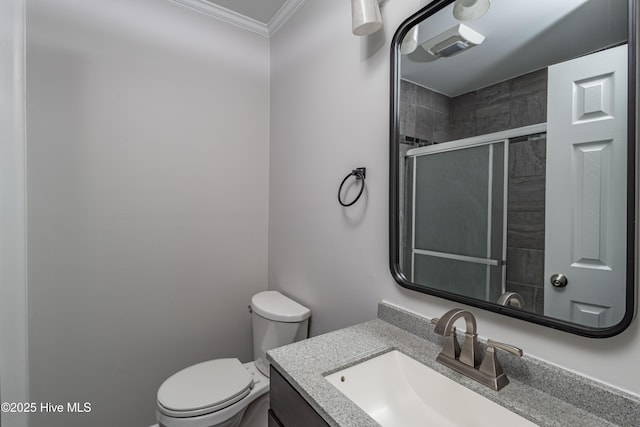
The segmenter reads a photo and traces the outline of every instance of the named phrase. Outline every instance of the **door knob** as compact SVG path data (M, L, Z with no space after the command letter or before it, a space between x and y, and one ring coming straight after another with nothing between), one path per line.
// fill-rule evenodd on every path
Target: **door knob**
M567 286L568 282L568 281L567 277L563 274L554 274L550 277L550 281L553 286L557 288L562 288Z

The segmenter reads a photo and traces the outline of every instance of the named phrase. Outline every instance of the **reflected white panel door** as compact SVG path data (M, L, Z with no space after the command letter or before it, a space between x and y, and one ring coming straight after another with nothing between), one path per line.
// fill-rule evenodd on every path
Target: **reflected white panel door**
M622 320L625 305L626 267L627 95L627 46L623 45L549 67L548 92L548 136L547 153L544 310L546 315L594 327L612 326ZM557 273L564 274L568 280L566 287L553 287L550 276Z

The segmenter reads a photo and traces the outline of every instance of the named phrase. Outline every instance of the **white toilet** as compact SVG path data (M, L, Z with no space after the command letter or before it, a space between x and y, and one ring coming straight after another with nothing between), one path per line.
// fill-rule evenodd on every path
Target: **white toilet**
M264 291L253 296L250 307L252 314L254 362L242 364L238 359L218 359L196 364L180 371L170 377L160 386L157 396L157 419L160 427L266 427L269 402L269 364L266 358L266 351L271 349L307 338L310 310L276 291Z

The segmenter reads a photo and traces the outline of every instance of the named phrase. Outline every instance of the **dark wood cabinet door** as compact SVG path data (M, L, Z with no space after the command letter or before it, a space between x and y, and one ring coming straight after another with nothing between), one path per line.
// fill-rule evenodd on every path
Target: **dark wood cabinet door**
M329 425L275 368L270 367L270 398L269 427L328 427Z

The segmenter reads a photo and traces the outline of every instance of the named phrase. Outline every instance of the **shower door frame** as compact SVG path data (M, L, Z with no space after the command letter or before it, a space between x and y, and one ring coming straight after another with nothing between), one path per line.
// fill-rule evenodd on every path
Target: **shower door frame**
M485 301L490 301L490 266L501 266L501 294L506 292L507 223L508 193L509 149L510 140L516 138L543 133L547 132L547 123L541 123L493 133L410 149L405 155L405 161L413 162L411 181L412 185L411 200L412 204L411 211L411 231L410 242L411 260L410 280L415 284L415 261L416 255L425 255L486 265L487 269L485 285ZM492 155L494 144L504 142L503 167L503 177L504 181L503 190L502 250L501 259L490 259L491 239L491 200L492 192L488 190L487 241L487 258L483 258L418 249L415 246L415 237L416 177L417 170L416 163L418 157L481 146L490 145L490 151ZM493 172L493 156L490 154L489 177L488 187L491 191Z

